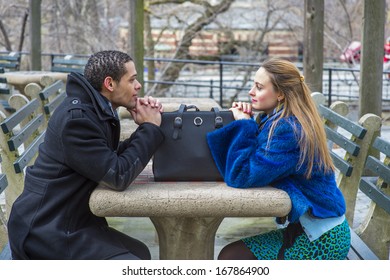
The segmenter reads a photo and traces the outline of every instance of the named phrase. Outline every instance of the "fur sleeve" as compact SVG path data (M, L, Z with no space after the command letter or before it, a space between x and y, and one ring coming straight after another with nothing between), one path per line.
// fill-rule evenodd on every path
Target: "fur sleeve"
M224 178L225 182L230 186L240 188L256 187L269 185L278 180L298 172L304 173L304 170L297 171L297 167L299 159L299 149L296 134L294 130L295 125L288 120L281 119L275 129L271 141L267 144L270 124L266 125L260 132L254 120L239 120L234 122L228 126L208 134L208 143L216 164Z

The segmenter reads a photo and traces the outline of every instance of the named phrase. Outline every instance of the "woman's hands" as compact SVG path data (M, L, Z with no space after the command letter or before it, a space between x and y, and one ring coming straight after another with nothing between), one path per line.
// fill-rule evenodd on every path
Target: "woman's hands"
M132 116L136 124L140 125L141 124L145 122L149 122L155 124L159 126L161 123L161 114L163 111L163 107L161 103L156 99L150 96L145 96L145 97L137 99L137 103L135 108L131 110L128 110Z
M244 119L249 119L251 118L253 114L252 110L252 106L250 103L242 102L233 102L232 107L228 110L232 111L234 116L235 120Z

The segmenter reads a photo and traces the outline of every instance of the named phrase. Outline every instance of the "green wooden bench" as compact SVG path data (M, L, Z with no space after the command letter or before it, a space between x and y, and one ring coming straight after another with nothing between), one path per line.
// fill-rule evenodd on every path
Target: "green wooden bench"
M7 118L4 114L0 114L0 148L2 152L3 161L1 166L3 173L7 174L7 178L9 186L5 191L6 203L6 213L8 217L12 204L22 191L24 186L24 168L28 165L34 162L37 154L39 144L43 142L46 126L44 115L41 112L41 103L39 99L28 100L24 95L19 94L15 94L10 97L9 102L17 111Z
M365 168L370 171L370 177L362 177L360 181L359 188L370 200L370 205L365 219L355 231L356 233L380 259L389 259L390 255L390 181L390 142L381 137L377 137L372 146L374 157L373 155L369 155L366 162Z
M16 110L9 105L7 98L8 99L12 91L12 90L11 86L8 85L7 80L5 77L0 77L0 104L4 110L8 113L12 113ZM2 68L0 68L0 73L4 73L4 69Z
M26 86L26 94L30 99L23 95L19 94L15 94L10 97L9 102L14 109L15 107L15 113L8 117L3 113L0 112L0 147L4 159L1 166L3 173L8 174L3 183L3 176L0 176L0 191L4 190L7 185L12 186L7 188L6 193L6 209L5 214L1 212L3 219L3 228L6 228L6 221L13 203L17 197L22 192L24 185L24 168L33 163L38 153L39 146L44 140L47 123L53 112L66 96L64 83L60 80L56 81L49 77L42 77L41 84L45 86L43 89L37 83L31 83ZM10 251L8 243L7 243L1 253L0 259L10 259ZM0 245L5 243L3 240Z
M337 171L337 183L345 198L347 206L346 216L348 220L351 230L351 248L348 255L348 259L379 259L362 239L357 235L352 227L353 223L357 195L360 181L363 175L365 163L368 156L371 151L371 147L375 138L379 135L381 126L381 118L373 114L367 114L361 117L357 123L347 118L348 110L348 106L342 102L335 102L329 108L323 105L325 102L325 97L320 93L313 93L312 96L318 107L320 115L323 119L332 158Z
M67 55L59 57L57 56L59 55L53 55L52 58L51 72L77 72L82 73L84 72L84 68L87 62L87 60L76 57L71 55Z
M363 174L365 161L369 153L374 139L380 134L381 124L381 118L373 114L367 114L363 116L356 122L349 120L346 116L348 113L348 106L343 102L335 102L329 107L325 107L325 98L323 94L317 92L312 94L314 100L318 107L320 115L323 119L332 158L338 172L337 179L337 183L345 198L347 206L346 216L350 225L353 225L354 214L359 182Z
M7 71L18 71L20 67L20 63L21 57L20 53L16 52L1 52L0 55L0 68L2 68Z

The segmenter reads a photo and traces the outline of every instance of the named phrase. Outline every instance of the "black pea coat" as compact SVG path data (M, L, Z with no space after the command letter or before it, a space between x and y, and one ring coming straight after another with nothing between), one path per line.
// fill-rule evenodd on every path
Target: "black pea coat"
M27 168L23 193L17 199L12 208L8 224L9 238L13 258L18 259L105 259L128 251L120 242L114 231L110 230L105 219L92 214L89 207L90 194L98 184L120 191L125 190L145 167L164 138L159 127L150 123L145 123L139 126L129 139L119 143L120 131L120 121L109 105L108 100L90 86L82 74L70 73L66 87L67 97L55 111L49 122L44 141L39 148L39 154L33 166Z

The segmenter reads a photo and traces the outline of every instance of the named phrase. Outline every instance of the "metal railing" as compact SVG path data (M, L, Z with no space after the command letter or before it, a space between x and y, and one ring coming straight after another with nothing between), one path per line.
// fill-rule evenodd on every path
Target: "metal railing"
M150 61L154 61L156 66L155 70L155 79L148 80L145 72L144 79L145 87L149 91L153 88L153 85L169 85L169 88L163 93L167 96L174 97L207 97L215 99L223 107L228 107L233 100L249 101L248 93L253 83L253 77L261 63L250 63L218 60L212 61L183 59L154 58L144 57L144 66ZM334 63L330 66L323 67L323 93L327 97L329 104L337 100L352 102L356 102L359 98L359 80L360 70L355 68L343 68L341 63ZM162 74L169 63L184 63L185 65L181 71L178 79L174 81L162 80ZM390 103L390 72L383 72L383 79L382 103L389 107ZM68 54L43 53L44 66L50 71L51 60L56 56L64 56ZM72 54L73 57L88 58L90 55ZM28 55L30 54L22 51L21 55ZM302 70L302 65L297 65L298 68ZM155 94L155 92L149 92L147 93Z

